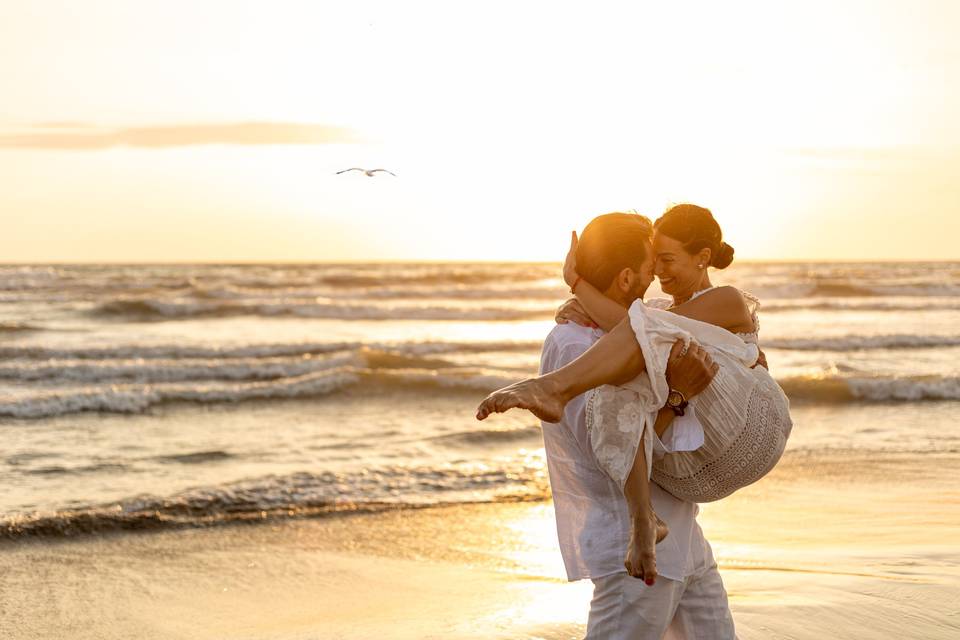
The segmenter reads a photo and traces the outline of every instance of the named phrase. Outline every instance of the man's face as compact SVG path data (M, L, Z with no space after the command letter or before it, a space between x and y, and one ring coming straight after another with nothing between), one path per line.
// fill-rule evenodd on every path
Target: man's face
M626 302L628 305L638 299L642 299L654 278L654 274L655 262L650 242L646 242L644 248L645 254L645 258L638 271L633 271L634 277L629 290L626 295Z
M646 242L644 247L645 253L645 257L638 275L638 291L637 298L642 299L650 285L654 279L655 262L651 242Z

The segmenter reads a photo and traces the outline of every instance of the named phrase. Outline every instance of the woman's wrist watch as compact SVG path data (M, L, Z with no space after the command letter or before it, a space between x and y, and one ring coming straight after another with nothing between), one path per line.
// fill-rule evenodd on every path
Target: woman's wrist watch
M667 398L666 406L674 412L676 416L683 416L685 410L689 403L682 392L671 388Z

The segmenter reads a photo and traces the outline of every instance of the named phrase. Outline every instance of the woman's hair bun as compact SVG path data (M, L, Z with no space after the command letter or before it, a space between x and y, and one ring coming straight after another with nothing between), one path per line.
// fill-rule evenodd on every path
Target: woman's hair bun
M717 251L712 254L710 265L718 269L724 269L732 263L734 256L734 248L726 242L722 242Z

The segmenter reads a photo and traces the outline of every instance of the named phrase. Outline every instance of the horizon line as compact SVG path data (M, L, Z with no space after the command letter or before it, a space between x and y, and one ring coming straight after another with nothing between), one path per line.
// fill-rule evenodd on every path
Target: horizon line
M350 265L383 265L440 264L444 265L457 264L465 265L478 264L562 264L563 260L506 260L484 259L469 260L443 259L407 259L377 260L350 259L329 261L299 260L248 260L150 261L61 261L22 261L0 262L0 267L45 266L242 266L265 265L312 265L317 266ZM731 266L738 264L847 264L902 263L923 264L960 264L960 259L950 258L881 258L859 259L834 259L814 258L774 259L741 259L734 262Z

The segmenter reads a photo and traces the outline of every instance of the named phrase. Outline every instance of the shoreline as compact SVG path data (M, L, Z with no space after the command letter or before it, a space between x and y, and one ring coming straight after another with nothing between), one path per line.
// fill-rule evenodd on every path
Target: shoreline
M42 637L100 638L343 638L519 638L562 639L582 637L592 586L589 581L567 583L556 544L552 502L459 504L225 526L0 544L0 627L11 640ZM802 510L774 512L763 507L773 500L825 503L811 481L801 481L786 493L781 481L745 489L723 503L705 505L700 520L717 556L740 638L907 638L945 640L960 632L957 603L960 569L950 543L960 525L945 526L957 509L956 496L940 496L939 504L952 506L935 514L922 506L887 524L895 530L875 540L838 540L838 531L851 523L838 518L822 532L801 527ZM928 524L906 549L895 531L926 520ZM839 516L847 499L826 507L825 516ZM749 531L737 524L750 513L755 521ZM786 528L788 535L766 540L776 528ZM878 507L870 495L865 508ZM849 519L859 521L864 513L852 513Z

